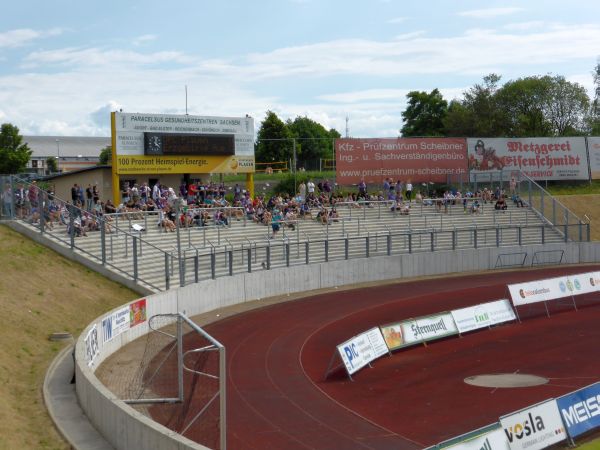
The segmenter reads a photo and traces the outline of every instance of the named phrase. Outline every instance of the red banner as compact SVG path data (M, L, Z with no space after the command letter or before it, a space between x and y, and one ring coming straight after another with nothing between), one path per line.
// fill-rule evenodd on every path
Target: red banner
M355 184L363 180L367 183L381 183L387 178L397 181L410 182L435 182L442 183L447 182L449 178L455 180L460 176L467 176L467 153L466 138L390 138L384 139L374 138L372 139L337 139L335 143L336 159L336 182L342 185Z
M146 321L146 299L142 299L137 301L130 304L130 327L133 327Z

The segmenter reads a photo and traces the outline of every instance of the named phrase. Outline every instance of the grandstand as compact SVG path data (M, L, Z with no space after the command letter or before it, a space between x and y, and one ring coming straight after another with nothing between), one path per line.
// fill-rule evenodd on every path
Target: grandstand
M45 236L88 259L92 260L154 292L211 278L288 266L364 257L473 248L519 246L586 239L589 234L587 226L540 188L532 193L531 180L525 180L521 189L528 192L524 207L519 207L509 199L507 210L495 210L492 202L483 202L476 213L471 212L473 199L450 201L442 205L441 200L412 203L409 215L390 210L390 201L337 203L338 218L324 224L314 219L318 211L312 211L312 217L282 223L281 231L274 237L270 227L243 218L234 219L233 208L222 208L230 216L228 225L211 225L202 227L179 227L175 233L158 226L159 213L122 213L110 215L109 225L81 237L66 231L72 225L65 218L51 229L38 221L33 224L30 217L23 220L27 227L42 229Z

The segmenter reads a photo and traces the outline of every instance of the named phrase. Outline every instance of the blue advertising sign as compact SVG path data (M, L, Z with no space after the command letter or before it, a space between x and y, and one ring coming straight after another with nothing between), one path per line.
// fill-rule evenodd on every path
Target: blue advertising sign
M600 382L566 395L557 399L557 403L568 433L571 437L575 437L595 428L600 426Z

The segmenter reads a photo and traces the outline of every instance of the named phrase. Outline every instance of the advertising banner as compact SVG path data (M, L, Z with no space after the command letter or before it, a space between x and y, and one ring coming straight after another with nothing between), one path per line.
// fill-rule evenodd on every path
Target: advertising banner
M575 437L600 426L600 383L595 384L587 387L561 397L556 400L565 425L568 433L571 437Z
M555 443L565 440L567 436L563 425L556 401L554 399L519 411L500 418L500 422L511 450L534 450L546 448Z
M349 375L351 375L367 365L371 361L375 358L372 345L366 333L363 333L337 346L338 352L344 364Z
M375 183L382 184L386 177L398 181L417 183L424 182L447 182L448 177L467 176L466 142L465 138L373 138L371 139L336 139L335 144L336 166L336 182L343 185L356 184L363 180L367 183Z
M588 137L587 139L589 155L591 175L592 179L600 179L600 137Z
M553 300L587 293L596 292L600 290L600 273L596 272L570 275L566 276L509 285L508 286L514 306L529 304L537 302Z
M514 305L517 306L546 301L549 300L550 289L545 284L544 280L539 281L534 281L522 283L507 285Z
M102 320L102 331L103 343L108 342L130 328L130 308L126 306L114 312Z
M573 295L577 295L596 292L600 289L600 273L594 272L572 275L567 276L568 283L566 287L571 289Z
M132 303L129 305L130 321L130 327L133 327L146 321L146 299L142 299Z
M204 173L253 173L255 170L255 163L254 156L145 156L117 156L117 174L122 175L147 174L165 174Z
M528 176L535 180L588 180L588 165L585 138L581 137L559 137L555 138L467 138L468 154L468 165L471 173L487 173L500 170L521 170Z
M444 314L435 315L413 319L401 322L402 335L405 343L408 344L418 343L448 336L458 334L458 330L454 321L450 313L442 313Z
M451 311L452 316L459 332L462 333L517 319L508 300L504 299L496 301Z
M401 326L400 323L395 323L382 326L380 328L382 334L385 342L387 346L390 351L401 347L405 344L403 339Z
M443 445L438 448L457 450L508 450L510 449L504 430L498 424L498 428L478 435L474 437L469 434L465 435L465 439L449 446Z
M385 341L379 328L376 327L371 329L366 332L367 338L368 338L373 350L373 355L374 359L375 359L388 353L388 348Z
M95 323L94 325L87 334L85 338L86 359L88 363L88 366L92 366L96 357L99 355L99 343L98 338L97 327Z

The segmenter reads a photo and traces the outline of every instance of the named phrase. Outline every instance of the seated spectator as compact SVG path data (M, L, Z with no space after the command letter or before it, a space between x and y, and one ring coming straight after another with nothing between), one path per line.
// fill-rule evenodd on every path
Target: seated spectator
M513 201L517 207L525 207L524 203L518 194L515 194L513 198Z
M339 222L339 215L335 207L333 207L330 212L329 216L332 222Z
M480 204L478 200L476 198L472 203L470 207L470 212L473 214L478 214L480 211Z
M505 200L503 196L501 194L494 206L495 210L505 210L507 209L507 205Z

